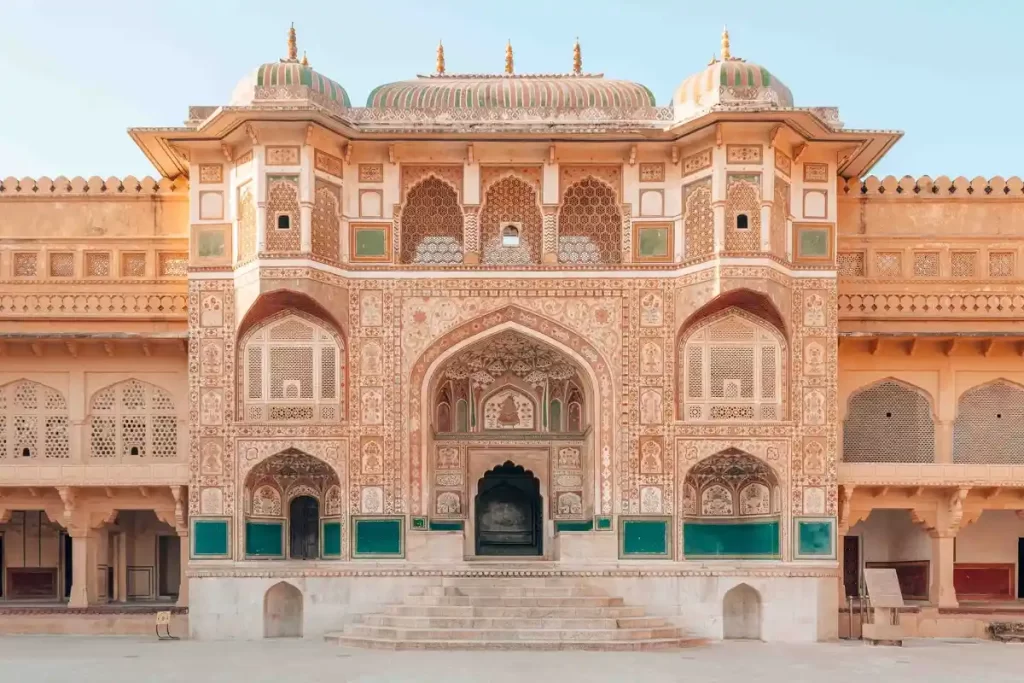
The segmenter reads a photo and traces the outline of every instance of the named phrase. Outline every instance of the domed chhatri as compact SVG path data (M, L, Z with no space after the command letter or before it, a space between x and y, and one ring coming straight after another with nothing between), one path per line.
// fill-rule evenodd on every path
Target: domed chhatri
M731 56L728 30L722 33L722 46L721 59L714 58L704 70L685 79L676 91L673 102L676 120L687 120L716 108L740 108L744 109L791 108L794 104L791 91L765 67Z
M574 48L572 74L515 74L511 43L506 46L504 74L445 74L443 46L438 46L438 68L435 74L383 85L373 89L368 98L366 107L376 109L425 109L430 110L531 108L573 110L592 108L634 110L655 107L654 94L646 86L630 81L605 79L602 74L583 74L578 40Z
M348 108L351 104L348 94L341 85L317 72L311 68L305 55L299 60L294 25L289 29L288 44L288 57L277 62L263 64L240 81L232 93L231 106L242 106L269 100L321 99L329 106Z

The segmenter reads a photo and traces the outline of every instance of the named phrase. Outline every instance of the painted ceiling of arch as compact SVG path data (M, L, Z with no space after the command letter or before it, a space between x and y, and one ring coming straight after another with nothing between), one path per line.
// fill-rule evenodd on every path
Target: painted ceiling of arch
M446 364L442 371L442 377L457 380L469 379L475 387L486 387L509 372L531 386L539 386L550 380L564 380L577 377L577 366L560 352L515 331L504 331L464 350Z
M333 478L335 474L333 469L326 463L316 458L295 449L289 449L263 461L254 467L249 476L252 480L263 476L302 477L324 477Z
M754 456L735 449L730 449L702 461L691 469L686 478L691 479L700 487L712 481L725 481L735 486L746 480L755 479L771 482L775 480L775 476L768 465Z

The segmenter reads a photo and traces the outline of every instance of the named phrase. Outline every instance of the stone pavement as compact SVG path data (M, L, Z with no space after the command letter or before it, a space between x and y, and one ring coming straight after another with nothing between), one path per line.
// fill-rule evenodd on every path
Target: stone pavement
M859 643L785 645L744 642L719 643L673 652L655 653L397 652L361 651L332 646L315 639L248 642L159 642L146 637L9 636L0 638L0 680L4 683L126 683L131 682L254 683L290 681L296 683L381 683L428 682L461 683L586 682L701 683L753 681L760 683L885 683L918 680L939 683L981 680L986 683L1019 682L1024 674L1024 646L975 641L910 640L904 648L871 648Z

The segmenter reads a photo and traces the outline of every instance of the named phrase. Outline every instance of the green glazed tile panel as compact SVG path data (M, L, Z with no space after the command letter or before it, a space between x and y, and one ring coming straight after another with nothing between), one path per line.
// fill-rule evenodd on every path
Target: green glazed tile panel
M283 538L284 524L283 520L272 520L262 521L247 520L245 527L245 555L250 556L280 558L284 556Z
M340 520L323 520L321 525L322 545L322 555L326 558L334 558L341 557L342 553L342 524Z
M229 522L225 519L196 519L192 521L193 557L199 558L204 557L229 557Z
M404 553L403 538L403 518L358 518L353 520L353 537L354 541L353 552L353 557L364 556L402 557Z
M686 522L683 526L683 550L685 558L704 557L765 558L779 556L779 521L717 523L695 522Z
M363 257L381 257L386 255L387 238L385 228L380 229L360 228L356 235L356 256Z
M831 557L833 553L833 540L832 523L828 520L797 520L798 556L816 556Z
M668 255L668 229L659 227L657 228L641 228L639 234L639 253L640 257L645 258L664 257Z
M825 257L829 256L828 250L829 238L829 228L812 228L802 227L799 233L799 256L804 257Z
M431 520L429 523L429 531L462 531L464 528L464 523L461 521L435 521Z
M557 532L586 532L594 530L594 524L593 520L567 520L563 521L555 521L555 528Z
M596 529L601 530L607 531L612 529L612 518L605 516L601 516L596 518Z
M620 540L621 556L626 557L669 557L669 520L658 518L656 519L621 519L620 524Z
M426 517L411 517L411 529L423 530L427 529L428 526Z

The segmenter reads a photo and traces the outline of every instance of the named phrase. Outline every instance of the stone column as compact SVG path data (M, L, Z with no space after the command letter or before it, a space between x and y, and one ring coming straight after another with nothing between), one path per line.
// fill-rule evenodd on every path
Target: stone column
M463 263L467 265L478 265L481 261L481 250L479 223L479 218L480 204L475 205L463 205L462 209L464 218L463 231L463 250L464 252Z
M97 573L96 569L97 551L97 539L94 531L88 528L80 528L70 527L67 532L72 538L72 557L73 571L71 593L68 606L74 608L83 608L95 603L97 594Z
M253 148L252 177L252 190L256 204L256 231L257 255L266 251L267 237L267 229L266 225L267 213L265 168L265 147L255 144Z
M952 463L953 459L952 447L953 445L953 420L937 420L935 434L935 463Z
M189 583L188 578L186 574L190 557L190 543L189 528L187 526L176 528L180 542L180 566L179 570L180 578L178 598L176 604L181 607L187 607L189 603L188 593Z
M124 603L127 599L127 554L128 534L122 531L115 534L115 582L116 600ZM114 600L115 596L111 596L109 600Z
M557 216L559 205L543 205L542 264L558 264L558 239Z
M941 608L956 608L958 604L953 580L954 560L955 532L944 531L940 533L934 529L930 534L932 539L931 546L932 550L929 593L929 601L935 606Z
M309 254L312 250L312 214L315 198L315 185L316 181L314 169L314 148L308 144L302 146L300 152L300 162L301 166L299 190L300 194L300 252Z

